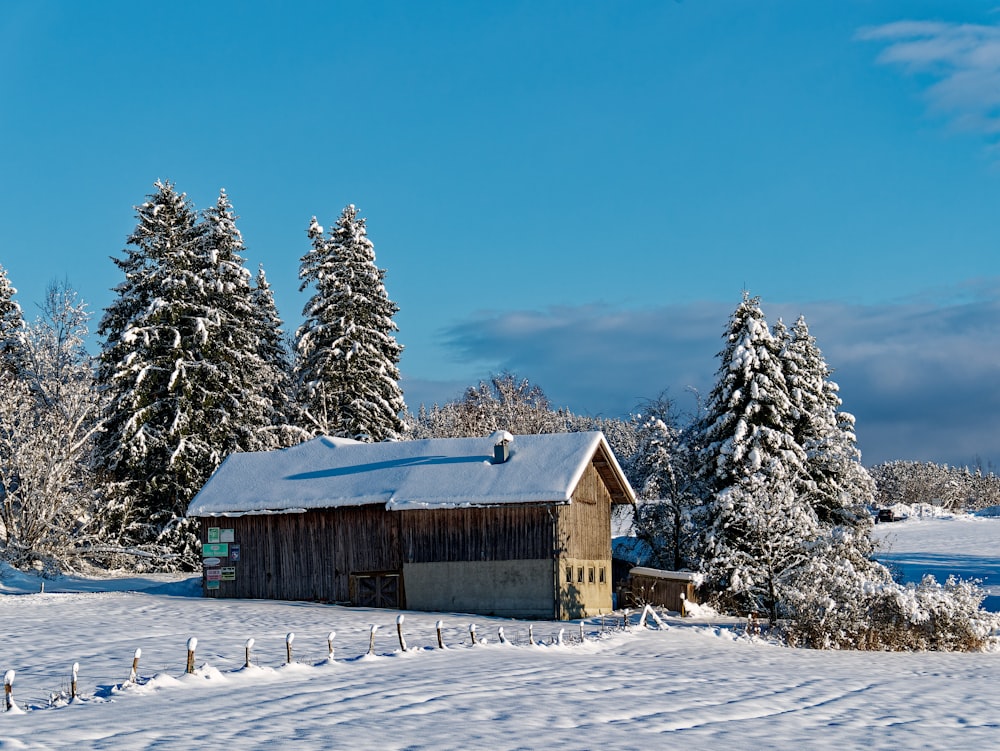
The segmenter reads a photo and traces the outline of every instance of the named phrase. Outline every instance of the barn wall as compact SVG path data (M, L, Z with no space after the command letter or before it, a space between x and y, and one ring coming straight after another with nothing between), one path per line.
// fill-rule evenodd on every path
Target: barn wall
M558 507L557 535L559 551L558 570L560 614L562 618L579 618L610 611L612 606L611 561L611 495L593 464L588 466L575 491L571 505Z
M401 518L403 562L410 563L544 559L551 562L553 551L553 518L547 506L511 505L502 506L443 509L425 509L396 512Z
M552 562L549 558L533 560L477 561L406 563L403 568L408 607L417 610L455 612L467 612L508 617L551 618L554 614Z
M401 569L398 516L387 511L380 505L365 506L294 513L201 519L201 541L207 543L209 527L233 529L234 543L239 546L239 561L233 561L230 556L222 557L221 567L233 567L236 574L235 581L221 581L217 590L204 590L208 596L346 602L350 598L349 577L351 573L374 571L397 571Z

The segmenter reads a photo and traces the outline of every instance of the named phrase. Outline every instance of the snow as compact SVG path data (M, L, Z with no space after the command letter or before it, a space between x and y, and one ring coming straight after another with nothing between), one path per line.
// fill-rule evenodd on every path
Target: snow
M974 515L942 513L939 508L932 512L925 508L923 518L917 515L921 509L908 507L902 511L911 515L904 522L884 523L875 525L875 534L883 543L885 549L877 555L879 560L901 573L906 581L918 581L924 573L932 574L942 583L950 574L959 573L966 578L980 579L988 595L984 603L985 609L1000 613L1000 519L990 515L988 510Z
M583 621L585 642L579 642L579 623L530 622L456 614L398 612L307 603L202 599L197 578L51 579L41 594L39 578L1 569L0 631L6 635L0 670L16 670L15 712L0 713L0 746L19 749L138 748L280 748L293 744L301 751L332 748L429 749L549 749L730 748L808 749L995 748L1000 730L1000 651L976 654L823 652L785 647L745 633L744 623L708 615L691 620L661 615L665 630L647 613L647 628L638 628L640 613L631 614L631 631L620 630L621 614ZM909 578L919 578L921 560L943 572L994 576L1000 563L1000 518L918 518L877 527ZM195 673L185 675L185 644L190 637L199 639ZM410 645L404 654L387 626L398 621ZM135 684L126 684L132 656L141 647L142 659ZM79 663L78 699L67 700L73 664ZM286 636L295 630L296 663L286 665ZM337 632L337 659L329 660L328 647L333 627ZM438 649L435 626L441 627L446 650ZM255 646L249 669L243 666L250 645ZM527 648L529 625L537 646ZM365 655L374 632L374 654ZM500 626L508 644L499 643Z
M601 444L611 454L603 435L597 431L559 434L519 436L511 442L510 460L501 464L493 464L493 437L462 438L366 443L322 437L279 451L231 454L193 500L187 513L191 516L214 516L274 512L380 503L395 509L540 502L568 503L584 470ZM619 469L623 485L628 485Z

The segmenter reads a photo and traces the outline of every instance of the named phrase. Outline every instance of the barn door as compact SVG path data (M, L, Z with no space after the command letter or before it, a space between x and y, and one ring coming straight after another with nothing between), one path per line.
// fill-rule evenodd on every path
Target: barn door
M397 572L373 572L369 573L352 574L350 579L351 597L351 604L357 606L396 609L401 607L401 574Z

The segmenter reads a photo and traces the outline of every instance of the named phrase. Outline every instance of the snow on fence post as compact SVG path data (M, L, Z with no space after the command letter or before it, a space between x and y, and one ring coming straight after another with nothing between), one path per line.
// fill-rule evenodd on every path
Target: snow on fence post
M505 637L504 630L502 625L498 627L498 639L501 644L506 644L508 643Z
M623 622L622 626L623 630L627 630L629 627L629 618L630 612L629 608L625 608L623 616Z
M529 623L528 628L528 641L530 646L534 646L533 625Z
M438 620L435 625L437 636L438 648L443 650L445 647L442 634L443 622L440 620Z
M402 629L402 625L404 621L404 614L399 614L396 619L397 633L401 651L405 652L407 651L407 647Z
M564 645L564 635L565 629L560 627L557 637L557 645Z
M369 648L367 654L371 655L374 654L375 634L379 627L377 624L372 624L370 627L370 637Z
M295 636L294 632L290 632L286 634L285 642L286 644L286 664L291 664L293 661L292 646Z
M137 648L134 652L129 677L127 682L131 684L135 683L137 679L137 673L138 665L141 655L141 648Z
M245 645L245 659L244 668L249 668L251 665L251 651L255 643L255 639L251 637L246 640Z
M334 649L333 642L336 635L336 631L330 631L327 636L328 656L328 661L334 661Z
M79 665L76 661L72 667L72 674L70 688L70 696L71 700L75 700L77 696L77 681Z
M197 637L190 637L187 642L187 657L186 672L189 674L193 674L195 669L195 652L197 645Z
M15 675L15 671L12 669L8 669L4 675L4 688L5 692L4 707L5 711L11 711L14 707L14 702L12 690Z
M476 631L476 624L470 624L469 629L471 640L472 645L475 646L477 642Z
M579 625L579 633L581 645L585 641L585 637L584 624L582 620Z
M680 596L680 617L682 618L686 617L686 596L684 592L681 592L679 598Z

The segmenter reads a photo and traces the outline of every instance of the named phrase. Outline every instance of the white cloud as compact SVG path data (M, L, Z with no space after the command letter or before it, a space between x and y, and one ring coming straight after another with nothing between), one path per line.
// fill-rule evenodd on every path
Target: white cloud
M887 45L878 58L881 63L903 65L910 74L926 74L935 81L927 87L927 97L932 110L952 119L958 127L990 134L1000 133L1000 26L916 21L901 21L881 26L865 28L858 32L859 39L881 42Z

